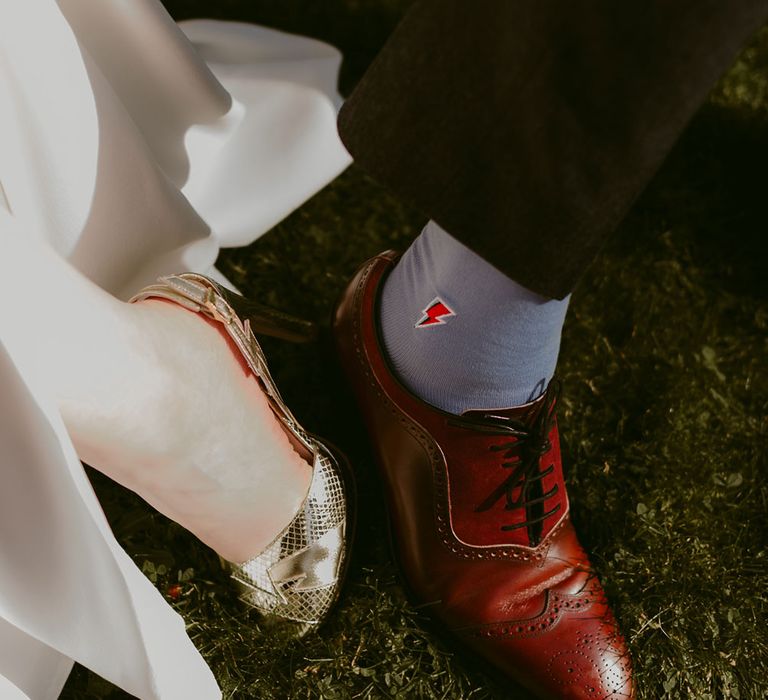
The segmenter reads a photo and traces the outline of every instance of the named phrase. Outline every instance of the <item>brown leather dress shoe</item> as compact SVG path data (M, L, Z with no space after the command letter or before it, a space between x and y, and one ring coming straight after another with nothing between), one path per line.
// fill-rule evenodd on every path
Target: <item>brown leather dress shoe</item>
M413 599L455 638L541 698L605 700L634 697L629 655L600 585L570 521L555 417L556 389L552 386L542 398L525 406L506 410L470 411L458 417L429 406L402 387L390 368L379 343L376 308L381 283L397 257L387 252L365 263L351 282L336 311L334 329L342 364L355 392L372 439L385 486L398 560Z

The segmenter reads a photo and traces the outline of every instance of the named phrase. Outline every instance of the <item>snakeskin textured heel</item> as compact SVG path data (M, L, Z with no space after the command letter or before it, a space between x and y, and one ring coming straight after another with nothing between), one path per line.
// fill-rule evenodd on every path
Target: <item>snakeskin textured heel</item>
M253 331L299 342L307 341L316 336L314 325L283 314L263 305L248 301L201 274L185 273L162 278L133 297L132 302L155 298L167 300L221 323L260 383L274 413L284 428L294 447L313 467L313 475L306 499L289 525L258 555L243 563L222 562L236 583L242 600L262 614L267 625L281 627L298 638L323 622L338 599L349 559L354 514L353 481L347 461L339 451L304 430L285 404L269 372L263 352Z

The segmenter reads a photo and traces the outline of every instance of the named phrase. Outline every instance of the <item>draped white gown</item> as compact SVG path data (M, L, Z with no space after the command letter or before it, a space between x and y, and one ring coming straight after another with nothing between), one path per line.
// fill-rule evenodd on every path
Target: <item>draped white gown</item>
M322 43L252 26L194 20L177 26L155 0L0 0L0 255L11 256L19 236L38 236L104 289L124 298L162 273L189 269L211 274L219 247L243 245L257 238L344 169L350 160L336 134L338 51ZM140 698L196 700L221 697L212 674L186 635L184 623L116 543L44 383L13 352L14 344L0 326L0 699L57 697L75 660ZM15 299L0 299L0 304L23 303L23 289ZM29 270L30 284L44 284Z

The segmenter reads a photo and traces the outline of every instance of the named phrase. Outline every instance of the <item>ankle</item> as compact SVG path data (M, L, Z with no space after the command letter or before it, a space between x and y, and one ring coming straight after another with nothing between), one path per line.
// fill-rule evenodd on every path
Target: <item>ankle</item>
M100 455L136 442L139 434L143 451L151 451L155 436L168 416L166 408L177 384L176 378L167 363L157 351L143 313L138 313L132 304L120 303L115 314L120 316L119 332L113 344L113 352L107 356L90 355L87 366L78 371L76 379L58 391L56 398L65 424L74 441L82 460L91 461L93 453ZM158 431L141 432L147 425L158 426Z
M312 465L299 455L291 444L285 430L274 414L258 380L253 374L232 340L220 324L170 303L149 300L133 305L151 317L155 333L155 355L157 363L174 388L162 409L164 415L175 419L168 429L178 440L173 447L173 462L184 465L185 474L200 481L201 491L191 500L195 507L189 508L186 498L179 503L175 486L171 485L164 507L176 511L176 518L229 561L245 561L261 551L290 522L305 500L312 477ZM187 340L177 352L174 345L180 335ZM156 495L160 489L155 485L152 489Z
M524 288L431 222L405 253L385 281L381 296L381 325L384 347L394 368L404 385L425 401L443 410L458 414L473 408L502 408L525 404L543 392L554 373L568 300L546 299Z
M167 516L184 526L225 558L244 561L260 551L290 522L306 497L312 475L312 467L296 453L274 415L255 377L249 372L218 326L204 322L203 316L166 302L146 301L129 306L135 331L135 345L118 373L120 382L84 400L62 402L62 412L80 458L135 492Z

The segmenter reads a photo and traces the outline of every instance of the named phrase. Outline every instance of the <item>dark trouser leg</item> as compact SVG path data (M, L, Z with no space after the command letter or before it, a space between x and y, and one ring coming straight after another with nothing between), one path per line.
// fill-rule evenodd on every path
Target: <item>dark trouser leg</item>
M516 398L536 389L541 373L528 372L525 354L550 353L557 301L568 291L649 179L706 92L768 10L766 2L717 3L709 0L562 2L547 0L423 0L414 7L340 114L341 134L359 164L476 252L459 250L456 239L431 233L434 221L397 264L388 256L366 262L347 291L334 317L339 350L371 434L388 496L401 567L422 608L497 667L545 698L635 698L627 649L570 521L554 414L558 393L556 384L535 404L513 407ZM413 395L444 409L432 409Z
M735 4L715 0L555 2L551 0L419 0L404 19L341 111L339 125L342 139L361 166L515 281L546 297L562 298L567 294L659 166L682 129L743 44L768 15L767 0L743 0Z

